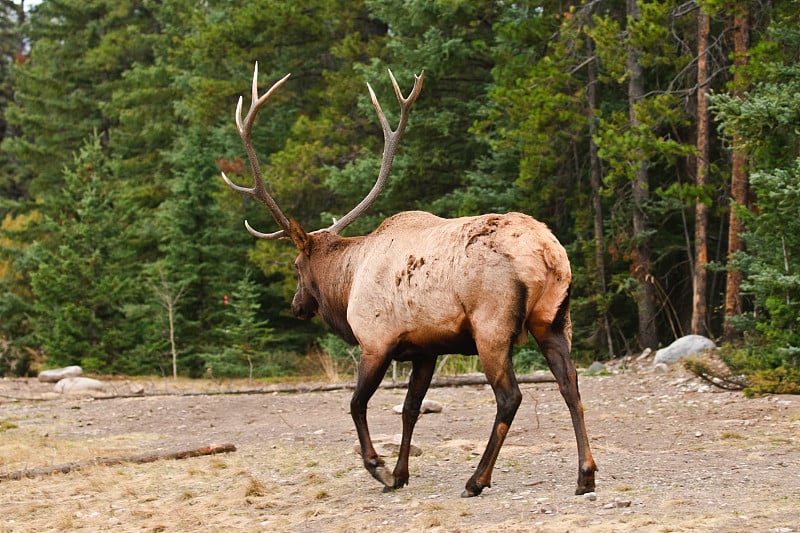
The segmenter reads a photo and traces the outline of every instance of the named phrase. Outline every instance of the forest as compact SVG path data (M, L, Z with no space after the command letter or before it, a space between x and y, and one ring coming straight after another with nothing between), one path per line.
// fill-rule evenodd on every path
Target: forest
M243 227L244 218L264 232L275 226L263 207L226 187L221 172L242 183L251 173L233 120L236 101L243 94L247 106L254 63L263 89L290 72L292 76L262 112L253 132L255 146L281 209L309 229L326 227L364 197L376 178L383 138L365 84L374 87L391 122L398 116L387 67L407 89L422 69L426 77L384 193L344 234L366 234L392 213L417 209L448 217L519 210L547 223L567 249L572 263L573 359L585 363L656 349L692 332L718 340L729 368L765 390L798 391L800 377L800 2L759 0L303 0L40 0L1 0L0 19L0 375L26 375L40 368L76 364L99 374L271 377L310 372L320 351L346 359L354 354L318 321L298 322L289 310L295 283L292 244L254 239ZM532 342L515 356L519 365L536 363Z

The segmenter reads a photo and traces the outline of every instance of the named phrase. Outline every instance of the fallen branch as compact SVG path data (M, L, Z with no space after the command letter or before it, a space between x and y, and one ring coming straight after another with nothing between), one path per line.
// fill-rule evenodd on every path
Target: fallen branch
M24 478L31 478L58 473L67 473L84 468L99 465L108 466L126 463L149 463L164 459L171 459L175 460L237 451L235 445L227 443L225 444L211 445L200 448L185 450L177 450L157 452L150 452L132 455L111 457L103 457L85 461L80 461L45 467L26 469L4 473L0 473L0 481L9 480L18 480Z
M355 382L347 383L311 385L281 385L255 389L244 389L221 391L188 392L166 393L162 395L192 396L237 395L266 394L280 393L294 394L355 389ZM430 388L484 385L488 384L485 375L480 373L434 378L430 384ZM541 374L517 375L517 382L521 384L530 383L551 383L557 380L550 374ZM385 382L381 384L381 388L388 389L400 389L407 388L409 382L405 380L393 383ZM161 395L148 393L147 396L154 396ZM103 396L95 399L105 399Z
M330 384L284 384L248 389L242 389L199 391L157 391L133 394L119 394L115 393L103 395L93 396L93 400L109 400L127 398L160 397L222 396L235 395L296 394L345 390L351 390L355 388L355 382ZM446 377L439 377L432 380L429 388L487 385L485 375L478 373L470 374ZM521 384L532 383L551 383L556 381L551 374L537 373L517 376L517 382ZM385 381L380 387L387 389L407 388L409 382L404 380L393 383ZM28 401L45 400L52 400L52 397L37 397L5 396L0 393L0 397L6 397L15 401L24 400Z

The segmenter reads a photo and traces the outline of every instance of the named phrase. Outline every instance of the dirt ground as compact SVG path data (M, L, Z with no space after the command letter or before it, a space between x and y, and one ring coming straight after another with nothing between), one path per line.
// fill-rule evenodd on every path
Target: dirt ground
M496 466L492 487L475 499L458 497L488 439L495 409L492 392L484 386L430 389L427 397L445 405L442 413L422 416L413 440L423 453L411 459L410 486L386 495L362 467L354 448L356 436L349 414L349 391L181 396L154 395L174 390L169 380L145 382L145 396L107 399L56 397L35 380L0 380L0 473L91 458L230 442L238 448L234 453L145 464L94 466L72 473L0 482L0 532L55 531L471 531L746 531L783 532L800 531L800 396L772 396L746 400L741 393L713 390L678 368L664 374L628 373L580 378L590 440L599 467L594 496L573 496L577 472L577 452L568 413L554 383L523 384L524 400ZM403 401L404 389L380 389L369 405L372 435L400 433L401 421L391 408ZM211 392L238 385L191 382L180 387ZM116 390L124 392L129 384L115 383Z

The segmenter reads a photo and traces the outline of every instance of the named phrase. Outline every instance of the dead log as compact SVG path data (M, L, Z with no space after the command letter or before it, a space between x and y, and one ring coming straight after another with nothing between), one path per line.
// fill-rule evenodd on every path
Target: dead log
M0 473L0 481L9 480L18 480L24 478L31 478L58 473L66 473L93 466L108 466L126 463L149 463L164 459L171 459L175 460L237 451L234 444L226 443L224 444L216 444L194 449L149 452L131 455L110 457L102 457L84 461L73 462L56 465L26 469L4 473Z
M476 385L484 385L488 384L485 375L481 373L460 375L444 378L441 377L433 380L430 386L431 388L438 387L452 387ZM547 383L556 382L552 374L528 374L526 375L520 375L516 376L517 382L521 384L526 383ZM399 387L406 387L408 382L403 382Z
M296 384L274 385L261 388L208 391L192 391L184 392L178 391L148 392L144 394L125 394L102 396L95 396L93 400L108 400L124 398L163 397L175 396L180 397L205 396L245 395L282 394L297 394L346 390L351 390L355 388L355 382L324 384ZM473 386L487 385L486 377L481 373L469 374L434 378L430 384L430 388L445 387ZM555 379L552 374L536 373L537 374L518 375L516 378L518 383L554 383ZM407 388L408 380L394 382L382 382L381 387L387 389Z
M344 383L311 385L303 384L275 385L263 388L253 389L239 389L220 391L185 392L157 394L146 394L146 396L171 395L184 396L246 395L257 394L294 394L348 390L355 389L355 382ZM488 384L485 375L481 373L474 373L444 377L437 377L432 380L430 388L444 387L477 386ZM555 379L552 374L537 373L533 374L520 375L516 377L518 383L554 383ZM393 382L383 382L380 388L389 389L407 388L408 380Z

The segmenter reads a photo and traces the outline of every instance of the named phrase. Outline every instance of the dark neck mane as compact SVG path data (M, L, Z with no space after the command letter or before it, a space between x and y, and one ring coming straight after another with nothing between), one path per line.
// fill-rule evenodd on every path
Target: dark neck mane
M328 326L339 336L347 342L354 345L358 343L347 320L347 310L355 267L360 263L360 247L363 237L346 238L326 233L321 233L315 236L312 252L312 261L315 280L314 292L317 296L319 315Z

